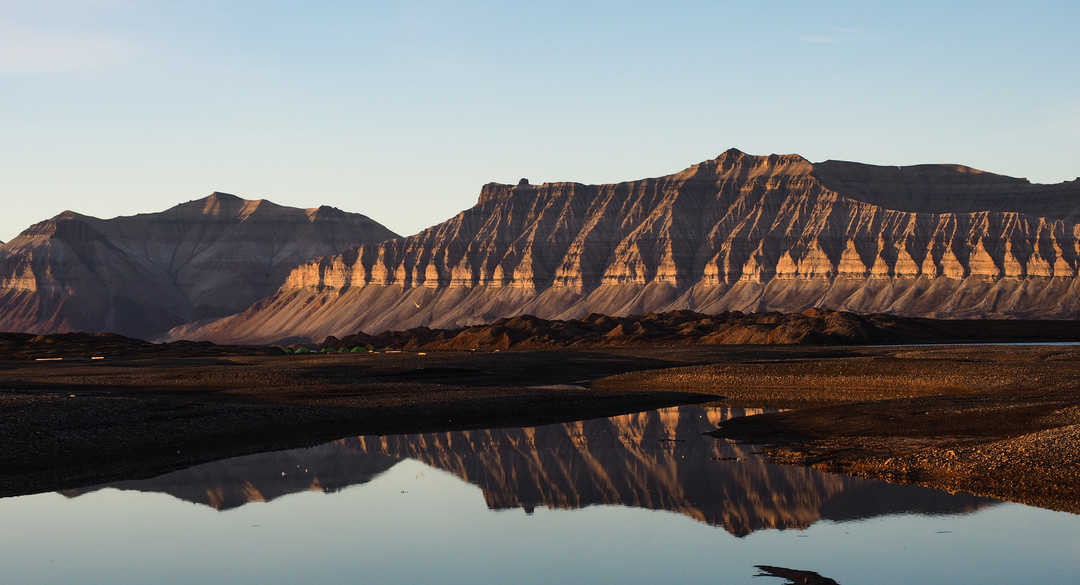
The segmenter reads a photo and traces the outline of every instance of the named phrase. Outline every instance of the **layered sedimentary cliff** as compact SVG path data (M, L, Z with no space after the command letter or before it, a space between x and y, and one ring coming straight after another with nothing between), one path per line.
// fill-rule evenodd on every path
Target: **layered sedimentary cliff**
M675 512L723 528L737 535L768 528L805 528L821 519L845 520L894 513L965 513L992 504L990 500L819 472L808 468L771 465L754 456L750 447L702 435L726 419L756 412L719 407L684 406L606 418L535 427L348 438L313 448L253 455L200 466L151 479L112 484L116 488L166 492L183 499L227 510L254 501L269 501L286 494L309 490L330 492L370 481L403 459L415 459L479 486L490 509L521 508L529 512L538 507L573 509L596 505L618 505ZM87 490L68 490L66 494L74 497Z
M36 332L73 331L108 331L137 336L159 335L177 324L225 315L242 309L257 299L273 293L294 266L313 257L396 236L392 232L367 217L330 208L299 209L280 206L264 200L251 201L216 192L206 198L179 205L163 212L102 220L68 211L33 226L0 248L0 330Z
M213 323L174 330L173 336L222 341L270 341L294 335L312 338L419 326L456 327L522 314L558 319L579 318L592 313L623 315L682 309L714 314L725 310L798 312L812 307L933 317L999 317L1076 318L1080 313L1079 263L1080 180L1045 186L955 165L883 167L836 161L813 164L798 155L753 156L731 149L716 158L664 177L606 185L558 183L483 186L477 205L412 237L362 246L297 267L277 292L237 315Z

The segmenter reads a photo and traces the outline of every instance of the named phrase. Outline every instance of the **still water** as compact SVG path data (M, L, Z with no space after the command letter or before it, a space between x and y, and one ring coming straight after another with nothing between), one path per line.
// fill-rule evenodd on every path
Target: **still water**
M343 439L312 448L267 453L214 462L150 479L70 491L0 499L0 584L236 583L240 584L347 583L383 584L720 583L770 585L784 580L755 576L759 564L815 572L842 585L904 583L1080 583L1080 517L985 499L767 464L753 454L753 448L701 435L724 419L754 412L704 406L686 406L601 419L535 427Z

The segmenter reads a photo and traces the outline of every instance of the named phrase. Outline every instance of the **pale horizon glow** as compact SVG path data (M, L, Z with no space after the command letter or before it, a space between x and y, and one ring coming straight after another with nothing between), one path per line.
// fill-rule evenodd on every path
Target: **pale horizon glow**
M836 159L886 165L955 163L1047 184L1080 177L1080 76L1075 76L1080 6L1069 1L928 3L835 2L819 5L718 2L553 2L523 6L468 2L309 4L237 1L172 3L135 0L0 2L0 169L5 213L0 217L0 240L8 241L28 226L68 209L101 218L158 211L219 191L304 208L328 205L369 216L402 235L412 234L473 205L482 184L492 181L611 183L673 173L734 147L753 154L795 153L814 161Z

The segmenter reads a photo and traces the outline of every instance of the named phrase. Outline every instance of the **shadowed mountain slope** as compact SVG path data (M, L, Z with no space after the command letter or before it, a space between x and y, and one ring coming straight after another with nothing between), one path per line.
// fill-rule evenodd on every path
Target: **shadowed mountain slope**
M273 293L294 266L316 256L395 237L394 233L363 215L343 212L334 208L300 209L280 206L265 200L245 200L229 194L215 193L205 198L175 206L168 211L102 220L68 211L31 227L0 248L0 330L33 332L106 331L141 337L156 336L181 323L222 316L242 309L257 299Z
M177 328L172 337L221 341L267 342L296 335L321 340L327 336L424 326L452 328L525 314L551 319L574 319L596 312L616 316L683 309L712 314L730 310L799 312L812 307L930 317L1076 318L1080 313L1077 269L1080 264L1080 180L1045 186L955 165L884 167L832 161L814 164L797 155L754 156L733 150L669 176L607 185L565 183L485 185L475 206L414 236L362 246L301 265L291 272L278 291L240 313L215 322Z

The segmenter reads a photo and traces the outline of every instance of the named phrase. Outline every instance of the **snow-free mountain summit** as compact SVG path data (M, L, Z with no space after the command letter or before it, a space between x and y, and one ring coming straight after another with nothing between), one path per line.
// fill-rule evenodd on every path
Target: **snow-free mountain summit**
M562 319L596 313L622 315L683 308L708 313L724 311L800 311L812 307L918 316L1080 318L1080 179L1046 186L958 165L879 166L837 161L813 163L798 155L753 156L734 149L672 175L615 184L589 185L567 182L484 185L475 206L411 237L362 244L295 267L272 295L227 318L175 328L171 337L264 343L295 335L320 340L326 336L423 326L455 327L521 314Z
M281 206L265 200L249 200L217 191L208 197L178 205L166 211L104 220L67 211L31 227L0 248L0 330L34 332L76 331L108 331L143 337L159 335L178 324L230 314L275 291L293 267L310 258L397 236L368 217L328 207L301 209Z

